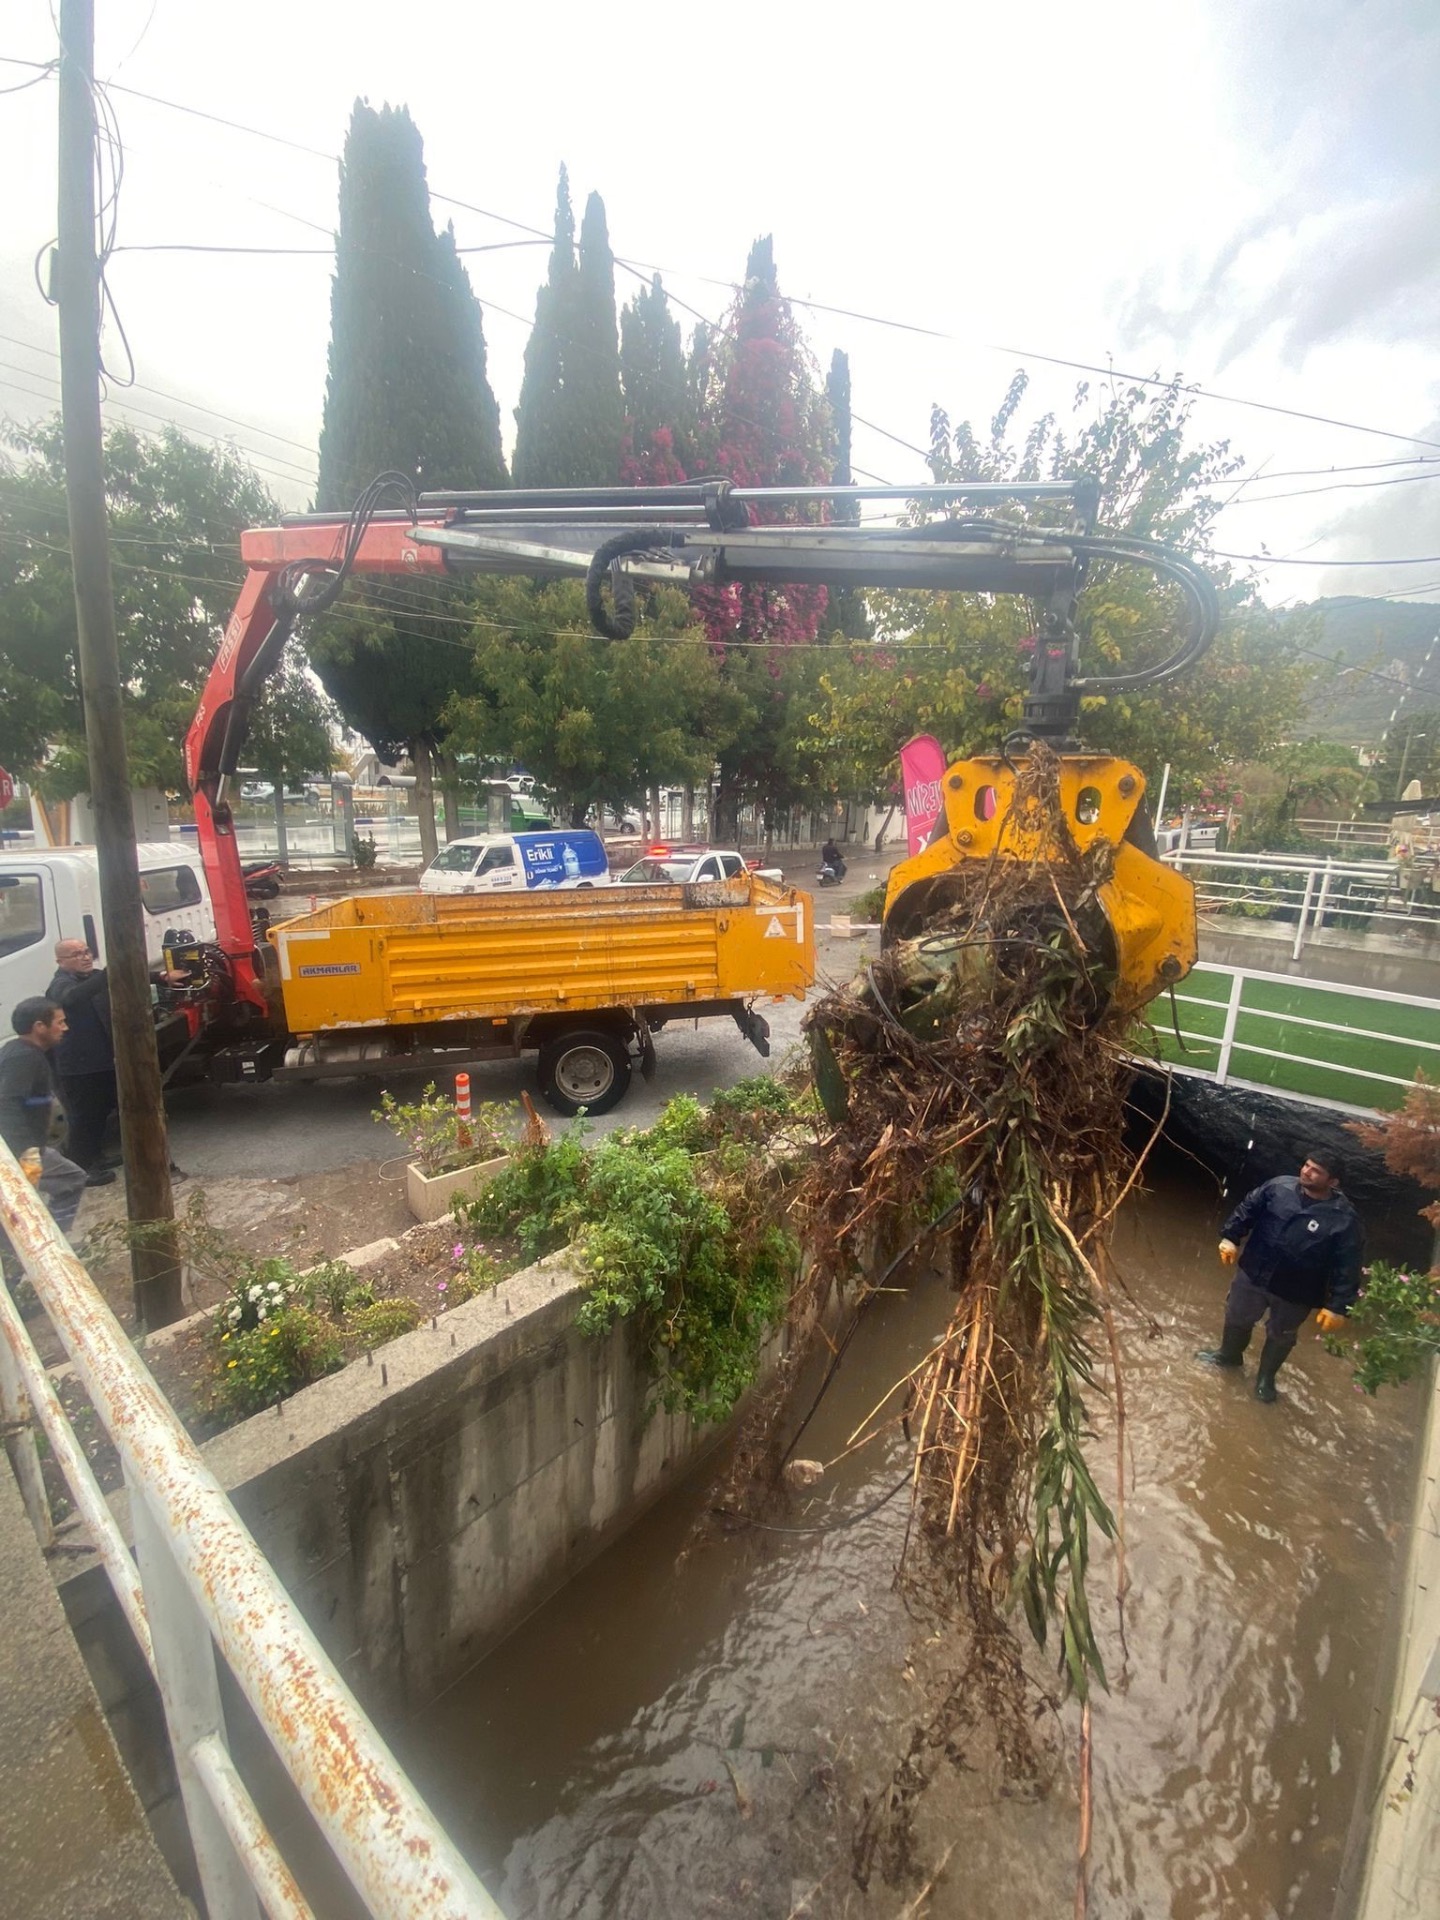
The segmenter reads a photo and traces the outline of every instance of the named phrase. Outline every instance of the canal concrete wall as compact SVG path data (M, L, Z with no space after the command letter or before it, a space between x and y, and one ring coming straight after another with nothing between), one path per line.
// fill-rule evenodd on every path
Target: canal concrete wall
M681 1476L719 1434L648 1406L650 1383L631 1327L622 1323L604 1337L584 1336L574 1324L584 1288L561 1253L328 1378L205 1444L203 1453L267 1557L362 1703L380 1718L412 1715L478 1661ZM101 1694L153 1817L167 1798L168 1755L155 1753L151 1685L100 1568L73 1574L62 1589L77 1637L105 1681ZM124 1496L111 1499L123 1526L129 1522Z
M1393 1692L1373 1796L1362 1890L1356 1912L1357 1920L1429 1920L1440 1913L1440 1368L1431 1366L1423 1447L1401 1596Z

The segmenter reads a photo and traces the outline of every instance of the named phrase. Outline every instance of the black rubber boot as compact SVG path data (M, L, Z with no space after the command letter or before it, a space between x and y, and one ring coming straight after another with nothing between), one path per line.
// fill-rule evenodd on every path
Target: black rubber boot
M1291 1350L1290 1345L1281 1343L1267 1337L1263 1345L1256 1379L1255 1394L1257 1399L1268 1404L1277 1400L1275 1377Z
M1237 1368L1242 1365L1243 1357L1250 1340L1251 1329L1227 1324L1223 1325L1221 1342L1217 1348L1198 1351L1195 1357L1206 1364L1223 1368Z

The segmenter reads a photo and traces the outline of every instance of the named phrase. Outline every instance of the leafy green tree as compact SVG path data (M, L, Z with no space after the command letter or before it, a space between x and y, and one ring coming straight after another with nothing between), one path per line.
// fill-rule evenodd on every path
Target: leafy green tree
M557 195L555 235L546 282L538 291L535 323L526 350L517 425L515 480L522 487L614 485L620 477L624 423L614 285L614 258L609 244L603 200L592 192L586 204L577 253L567 171L562 166Z
M112 427L105 439L106 488L112 540L112 567L131 772L137 784L183 791L182 744L239 590L239 532L274 521L279 509L259 479L234 451L195 443L174 427L147 437L128 427ZM37 781L49 797L66 798L88 787L59 419L5 435L0 496L0 760L13 772ZM261 710L278 741L288 739L291 708L271 694Z
M329 366L320 449L319 505L344 509L380 471L400 471L420 489L492 488L506 483L497 406L488 382L481 313L449 232L437 235L432 224L421 137L407 111L355 103L342 162ZM458 644L456 597L429 583L360 584L309 636L310 660L347 722L387 758L407 751L415 765L422 854L432 858L437 846L433 798L433 757L445 734L441 715L467 670L466 646Z
M683 596L665 589L653 596L645 618L629 641L607 643L590 632L579 585L569 582L540 586L526 580L497 578L481 582L472 685L453 699L448 716L456 749L499 764L521 763L535 776L560 815L578 826L592 806L620 807L636 802L656 785L693 782L706 778L717 753L750 718L748 707L732 693L698 630L683 631L686 612Z
M867 595L878 646L837 659L823 677L811 740L819 764L858 793L878 796L891 788L897 748L913 730L933 731L953 753L993 750L1019 720L1033 646L1030 613L1015 599L956 595ZM1101 483L1101 523L1172 543L1204 558L1218 501L1211 484L1237 468L1227 444L1191 445L1188 435L1190 400L1178 383L1155 394L1136 386L1113 387L1071 440L1058 433L1051 415L1034 422L1017 446L1011 432L1026 389L1023 373L1013 381L984 438L967 423L955 428L938 408L932 422L932 469L938 481L1067 478L1090 473ZM1262 758L1296 730L1310 673L1296 650L1304 636L1217 569L1225 612L1220 635L1201 670L1150 689L1085 700L1080 727L1087 746L1129 757L1154 775L1169 761L1172 797L1185 801L1219 780L1232 762ZM1172 592L1134 568L1094 567L1078 612L1084 655L1101 674L1150 663L1172 649L1180 612ZM1089 407L1089 389L1077 392L1076 411Z
M300 785L307 775L328 773L333 763L334 731L340 721L337 708L316 684L299 647L292 640L279 670L271 676L261 703L252 718L244 756L273 787L278 853L282 863L288 856L285 794Z
M1434 792L1440 772L1440 707L1431 706L1400 714L1387 728L1373 771L1378 796L1388 800L1399 799L1411 781L1419 780L1423 794Z

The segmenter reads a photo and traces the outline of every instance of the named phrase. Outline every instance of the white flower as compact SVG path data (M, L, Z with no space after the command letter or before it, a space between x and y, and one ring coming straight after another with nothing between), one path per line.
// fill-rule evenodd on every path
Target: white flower
M248 1291L247 1298L253 1303L258 1302L262 1296L262 1289L258 1284L251 1287Z

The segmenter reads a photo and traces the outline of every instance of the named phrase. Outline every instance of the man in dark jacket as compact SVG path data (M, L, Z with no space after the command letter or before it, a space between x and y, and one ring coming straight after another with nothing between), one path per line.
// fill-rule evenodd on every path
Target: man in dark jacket
M119 1109L107 976L83 939L61 939L55 946L57 969L45 996L65 1012L68 1029L53 1054L68 1125L66 1144L68 1158L85 1170L91 1187L114 1182L114 1172L100 1165L105 1130L109 1117Z
M16 1036L0 1049L0 1135L17 1159L32 1147L40 1152L42 1171L37 1185L62 1233L69 1234L86 1184L84 1171L47 1144L57 1099L52 1055L67 1030L65 1013L45 998L31 997L16 1004L11 1017Z
M1341 1191L1344 1167L1337 1154L1317 1148L1311 1151L1297 1176L1280 1176L1251 1191L1225 1221L1219 1246L1220 1261L1237 1269L1226 1302L1221 1344L1196 1356L1217 1367L1240 1367L1255 1323L1264 1316L1267 1328L1256 1380L1256 1398L1268 1403L1276 1399L1275 1376L1293 1347L1304 1320L1316 1310L1321 1331L1336 1331L1359 1293L1364 1239L1360 1217Z

